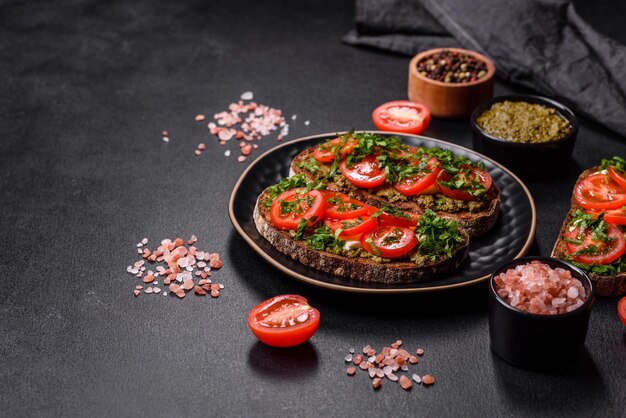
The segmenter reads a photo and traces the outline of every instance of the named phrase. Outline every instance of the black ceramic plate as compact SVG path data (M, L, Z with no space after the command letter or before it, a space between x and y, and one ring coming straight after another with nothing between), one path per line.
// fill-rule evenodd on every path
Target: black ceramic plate
M420 292L459 287L486 280L499 264L524 256L533 241L536 219L534 201L526 186L511 172L496 162L471 150L446 142L421 136L399 135L405 143L415 146L438 147L449 149L459 155L467 156L474 161L482 161L501 191L501 208L499 218L494 228L485 235L471 240L469 258L454 272L438 278L402 285L391 285L362 282L332 275L306 266L279 252L257 232L253 219L253 211L258 195L267 187L277 183L289 174L290 165L294 157L302 151L337 135L330 133L294 140L274 148L263 154L246 169L233 189L229 204L229 215L235 228L254 250L275 267L292 277L320 287L353 292L386 293ZM390 135L384 132L375 132L384 135Z

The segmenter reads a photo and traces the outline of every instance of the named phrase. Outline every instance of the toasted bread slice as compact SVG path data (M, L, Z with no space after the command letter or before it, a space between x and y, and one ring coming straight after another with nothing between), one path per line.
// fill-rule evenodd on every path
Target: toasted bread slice
M472 237L479 236L488 232L494 225L497 219L500 207L500 191L494 182L488 193L486 206L479 211L475 212L466 211L454 212L439 211L435 210L438 216L448 219L456 220L467 232ZM345 184L338 184L331 182L327 185L329 189L349 194L361 201L379 208L386 205L390 205L404 211L422 213L426 208L413 200L391 202L385 197L374 194L372 190L358 188L346 181ZM305 168L300 166L311 158L316 147L313 147L304 151L296 156L291 164L290 175L298 174L302 174L312 181L319 179Z
M615 276L601 275L587 272L587 274L594 284L595 294L602 296L616 296L626 293L626 272L620 273ZM578 207L572 196L571 207L564 221L552 251L551 256L557 258L567 260L570 258L566 246L565 238L569 230L567 225L571 220L571 212ZM597 172L601 168L598 166L583 171L575 183L577 184L585 178Z
M335 275L366 282L393 284L409 283L432 278L457 269L468 255L469 249L469 236L464 230L462 232L466 240L457 247L450 257L444 256L434 261L428 261L423 265L417 265L409 260L385 262L378 262L368 258L358 257L348 257L324 251L315 250L308 247L304 240L297 240L287 231L276 228L272 223L268 208L261 204L268 198L266 189L258 198L255 207L253 216L257 230L266 239L278 250L305 265Z

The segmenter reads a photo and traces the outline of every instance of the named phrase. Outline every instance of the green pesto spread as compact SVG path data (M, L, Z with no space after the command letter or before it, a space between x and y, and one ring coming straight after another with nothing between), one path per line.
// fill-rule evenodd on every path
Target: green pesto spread
M522 143L541 143L555 141L560 139L571 133L572 128L568 120L561 116L556 109L539 104L520 101L519 102L504 100L506 101L496 103L479 115L476 121L479 127L489 134L508 141Z
M483 200L467 201L452 199L440 193L410 196L403 195L397 191L392 187L386 187L376 191L374 195L384 198L391 203L406 202L413 202L425 209L430 209L436 211L442 211L450 213L468 212L473 213L483 211L487 206L489 201ZM353 187L349 181L340 174L333 177L333 182L337 184L341 187Z

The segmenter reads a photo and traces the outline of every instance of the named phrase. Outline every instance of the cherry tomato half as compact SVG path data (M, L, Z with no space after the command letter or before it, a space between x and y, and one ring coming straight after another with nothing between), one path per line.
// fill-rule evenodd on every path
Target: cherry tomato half
M415 228L419 220L420 216L419 214L405 212L405 214L409 216L410 219L400 216L395 216L390 214L386 212L382 212L379 217L381 225L386 225L407 227L413 229Z
M626 175L623 173L618 172L614 170L613 166L609 166L608 173L611 178L621 186L621 187L626 188Z
M587 213L597 216L601 213L604 213L604 220L608 223L615 225L626 225L626 207L623 207L616 209L597 211L599 210L586 210Z
M372 114L372 118L375 126L380 130L385 131L398 132L414 134L420 134L428 127L431 115L429 109L423 104L405 100L393 101L381 105L374 110Z
M377 227L377 220L366 215L365 216L351 219L325 219L324 222L333 232L341 228L343 231L339 234L339 238L343 240L358 240L363 233L371 231Z
M300 219L304 218L309 221L309 226L322 217L325 211L326 205L326 201L319 190L311 190L307 192L305 189L292 189L284 192L275 198L270 207L270 215L273 224L280 229L297 230Z
M357 145L357 141L352 138L342 138L338 137L330 141L328 141L317 146L313 152L313 156L317 161L325 163L332 162L336 157L337 153L343 158L352 152Z
M417 195L429 190L431 186L435 185L435 181L441 169L439 162L434 156L428 160L424 169L417 173L403 179L393 186L395 189L402 194L408 196ZM415 160L415 165L419 166L420 162L419 160Z
M618 305L618 314L620 319L625 326L626 326L626 297L623 297L619 300Z
M265 344L277 347L289 347L301 344L308 340L317 330L320 320L320 314L318 310L310 306L303 296L287 294L273 297L258 304L250 311L248 318L248 325L256 337Z
M398 258L404 256L414 248L418 242L412 229L399 226L382 226L368 233L363 234L361 238L361 244L364 249L372 254L385 258ZM373 249L371 243L375 247Z
M341 161L339 166L345 178L346 178L353 184L358 187L365 188L375 188L385 183L386 173L378 167L376 156L372 155L368 155L361 160L360 162L354 163L352 167L348 168L345 162L345 160Z
M326 217L337 219L348 219L366 215L370 209L370 206L358 200L354 199L343 193L327 191L323 193L326 199L327 204L326 213Z
M441 171L438 177L437 185L441 193L452 199L468 201L469 200L474 200L477 198L467 191L463 190L465 186L461 186L461 188L449 188L443 185L442 182L447 182L451 180L460 180L464 181L468 179L464 184L471 188L472 181L477 178L480 185L487 191L489 190L492 184L492 177L485 171L475 167L468 167L459 171L453 178L449 173Z
M626 189L623 188L609 176L600 173L589 176L582 180L575 186L573 195L575 200L582 208L587 209L601 210L606 209L616 209L626 205Z
M578 241L579 228L575 228L567 234L568 241L566 245L568 251L574 260L586 264L609 264L616 260L623 255L626 248L626 243L623 233L614 225L608 224L606 234L609 240L605 241L594 240L590 231L587 228L583 233L582 241L579 245L570 241ZM574 255L575 253L584 251L592 248L595 247L595 253L585 253Z

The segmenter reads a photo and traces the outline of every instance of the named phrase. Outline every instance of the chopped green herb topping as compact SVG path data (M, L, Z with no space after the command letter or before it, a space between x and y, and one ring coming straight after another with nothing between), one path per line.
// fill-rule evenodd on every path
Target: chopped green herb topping
M290 177L284 178L277 184L267 188L268 198L263 204L265 207L269 208L275 198L284 192L291 189L304 187L307 191L315 189L320 190L326 189L326 183L323 181L313 182L309 182L303 174L299 174Z
M319 172L320 168L317 162L314 157L309 157L309 158L305 160L300 162L298 165L299 168L303 168L310 172L310 173L315 174Z
M568 227L578 228L578 232L576 238L579 242L578 246L583 243L585 229L591 233L591 238L596 241L609 242L614 240L615 238L608 237L606 233L607 231L608 225L604 220L604 213L600 213L597 217L586 213L579 208L571 213L571 218L572 218L568 224ZM571 243L576 244L573 240L570 240ZM590 253L580 253L583 254L592 254ZM573 254L577 256L581 254Z
M451 256L455 247L466 240L464 236L460 231L458 222L451 220L438 217L433 211L428 209L421 216L415 230L418 240L418 250L420 254L429 256L433 261L443 254Z
M343 213L349 211L356 210L362 207L352 202L348 201L348 202L339 196L339 193L336 193L335 195L327 199L327 203L337 206L336 212Z
M383 212L395 217L400 217L411 221L411 217L407 213L396 208L391 206L385 205L380 209L370 216L372 218L379 218L382 214ZM378 219L378 222L380 222L380 219Z
M578 262L574 260L570 257L566 256L565 259L572 264L584 271L599 275L606 276L614 277L621 273L626 272L626 257L621 257L612 263L611 264L599 265L592 264L590 265Z
M381 254L377 247L376 246L372 238L370 237L368 237L365 241L369 246L373 252L376 256L381 256Z
M403 231L399 228L394 228L392 232L383 239L383 243L387 245L390 244L399 242L403 234Z
M487 191L481 182L478 176L474 172L474 168L467 166L459 168L455 174L447 180L439 179L439 184L444 187L451 190L458 190L466 193L478 199L486 195Z
M603 159L601 163L601 169L607 169L612 166L615 171L619 173L624 173L626 170L626 161L623 157L615 156L610 159Z
M307 219L303 217L299 220L297 228L295 237L293 237L297 240L299 240L303 239L305 233L309 225Z
M333 250L337 251L344 247L344 241L338 240L338 234L333 233L333 232L328 226L324 225L316 229L315 229L314 233L306 237L306 245L312 249L323 251ZM340 231L341 234L341 230L337 230Z

